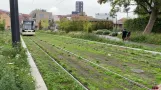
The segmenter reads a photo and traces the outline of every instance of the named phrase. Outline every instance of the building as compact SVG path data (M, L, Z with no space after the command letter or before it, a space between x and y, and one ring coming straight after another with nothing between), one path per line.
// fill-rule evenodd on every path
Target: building
M72 10L72 15L76 15L80 13L79 12L73 11Z
M75 11L79 13L83 13L83 1L76 1L76 10Z
M24 20L32 20L31 16L28 14L21 14L20 13L19 18L20 23Z
M89 21L95 19L91 16L82 16L76 15L72 15L71 18L71 20L76 21Z
M60 19L58 15L53 15L53 18L55 22L60 21Z
M105 13L96 13L95 16L96 19L108 20L113 21L113 17L111 16L109 15L111 14Z
M4 20L5 24L5 29L10 29L11 28L11 24L10 17L8 13L2 12L0 10L0 21L3 22Z
M122 18L116 22L114 22L114 26L118 28L116 29L123 29L123 25L124 23L127 19L126 18Z
M34 20L36 22L36 26L39 27L39 22L42 20L50 20L48 21L52 20L53 17L51 12L47 12L46 10L35 9L37 10L32 11L30 14L30 15L33 21Z

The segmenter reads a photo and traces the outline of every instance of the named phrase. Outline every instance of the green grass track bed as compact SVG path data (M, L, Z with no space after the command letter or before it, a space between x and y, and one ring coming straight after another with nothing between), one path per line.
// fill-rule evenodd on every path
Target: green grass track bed
M129 78L130 79L142 84L150 88L155 85L157 85L161 83L161 76L160 78L161 70L161 65L160 67L161 59L160 61L161 57L160 55L155 55L150 53L146 53L142 51L138 51L116 47L100 44L92 42L85 41L78 39L68 38L56 35L57 36L50 34L42 33L38 33L36 37L33 37L34 40L46 42L44 43L48 44L55 45L70 51L74 53L90 60L104 67L109 68L109 69L122 75ZM135 73L133 70L135 69L140 69L144 71L143 73Z
M32 37L25 37L25 40L27 40L27 38L29 38L31 39L41 47L56 60L65 68L75 77L82 83L91 90L123 90L127 89L136 90L144 90L144 89L137 86L132 83L130 83L126 80L117 76L118 75L113 75L113 74L91 64L86 62L83 60L64 51L62 51L57 48L53 47L53 46L41 41L36 39L37 38ZM26 45L31 45L33 47L31 44L32 41L29 42L31 43L27 42L25 43L29 43ZM31 49L31 53L36 46L36 45L33 46L35 47ZM43 59L45 64L47 61ZM33 52L33 54L37 53L38 52ZM39 52L41 51L39 50L38 50ZM42 56L40 55L39 55L40 57ZM50 61L52 62L51 59ZM52 79L51 77L50 79ZM53 86L52 88L54 88ZM39 68L39 65L38 66Z
M38 66L40 73L41 73L44 80L48 88L48 90L83 90L83 88L77 83L64 71L55 63L42 51L41 50L35 43L30 40L26 38L24 38L25 41L29 50L33 57L35 61L37 66Z

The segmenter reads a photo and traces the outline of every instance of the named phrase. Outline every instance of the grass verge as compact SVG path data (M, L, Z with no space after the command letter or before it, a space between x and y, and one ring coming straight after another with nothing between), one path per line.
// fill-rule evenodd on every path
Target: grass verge
M3 31L5 32L0 32L0 64L0 90L35 90L35 83L30 73L30 68L28 64L27 57L24 49L20 48L21 49L12 48L11 41L11 35L9 31Z

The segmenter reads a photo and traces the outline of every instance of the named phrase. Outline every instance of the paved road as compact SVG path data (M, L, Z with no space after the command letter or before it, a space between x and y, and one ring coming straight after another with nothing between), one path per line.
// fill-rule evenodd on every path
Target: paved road
M144 43L140 43L128 41L125 41L125 43L138 45L142 45L150 48L155 48L153 49L157 48L160 48L160 45L150 44ZM105 38L116 41L121 41L123 40L117 37L114 37L106 35L99 35L99 37Z
M116 37L114 37L106 35L99 35L99 37L107 38L108 39L118 41L122 41L122 40Z

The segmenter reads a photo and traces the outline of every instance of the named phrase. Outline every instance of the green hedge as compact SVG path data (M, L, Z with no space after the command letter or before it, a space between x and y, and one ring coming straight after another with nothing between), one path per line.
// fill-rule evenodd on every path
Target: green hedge
M88 32L92 32L93 30L104 29L112 29L113 27L113 23L110 21L104 21L106 22L100 21L93 22L87 21L71 21L64 19L65 20L60 20L62 21L58 22L59 26L60 29L67 32L67 33L71 31L86 31L84 29L84 25L85 27L87 23L88 24L91 25L88 30Z
M145 28L149 20L149 17L139 17L141 18L130 19L126 20L124 24L124 28L125 28L129 31L143 31ZM161 18L158 18L156 21L154 26L152 32L161 32Z
M4 22L0 21L0 29L1 31L5 30L5 22L3 21Z

